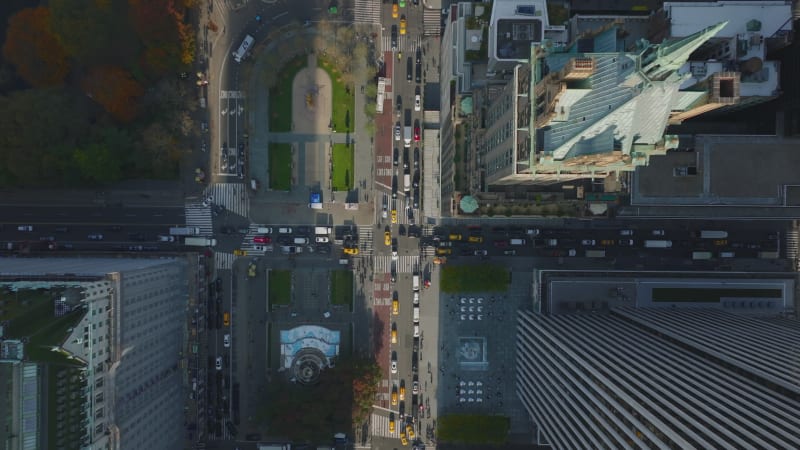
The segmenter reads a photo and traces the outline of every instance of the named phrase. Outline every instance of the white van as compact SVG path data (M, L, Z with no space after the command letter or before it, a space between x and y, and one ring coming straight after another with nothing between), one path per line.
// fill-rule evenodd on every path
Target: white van
M293 240L294 244L307 244L309 243L309 239L304 237L295 237Z
M273 233L273 229L270 227L258 227L257 229L257 233L260 234L271 234Z
M418 305L415 305L413 308L413 322L415 323L419 323L420 317L420 309Z
M420 300L419 291L414 291L413 296L413 303L414 305L418 305Z
M415 337L415 338L420 336L420 333L419 324L415 322L413 332L413 337Z
M518 239L510 239L509 242L510 245L514 245L518 246L527 244L525 239L520 239L516 238Z
M414 291L419 291L419 283L420 281L419 276L418 274L414 274L412 278L412 287Z
M314 228L315 234L315 235L322 236L326 236L332 233L332 227L318 226Z

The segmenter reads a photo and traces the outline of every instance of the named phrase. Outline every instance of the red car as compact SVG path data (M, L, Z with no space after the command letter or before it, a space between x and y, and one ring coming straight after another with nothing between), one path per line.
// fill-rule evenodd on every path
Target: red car
M271 238L267 236L255 236L253 240L254 243L268 244L271 243Z
M415 142L419 142L420 140L420 130L419 126L415 126L414 129L414 140Z
M493 243L494 246L498 248L504 248L508 246L509 244L508 240L495 240Z

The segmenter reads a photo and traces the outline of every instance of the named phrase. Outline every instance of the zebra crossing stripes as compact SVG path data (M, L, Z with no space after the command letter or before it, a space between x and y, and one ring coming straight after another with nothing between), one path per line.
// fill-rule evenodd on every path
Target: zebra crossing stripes
M399 273L413 273L418 270L420 262L420 257L417 255L400 255L395 262L396 272ZM391 255L377 255L373 257L373 267L374 273L390 273L393 261Z
M358 242L359 250L361 255L366 256L372 255L374 247L373 238L373 233L372 226L366 225L358 225Z
M435 247L427 245L424 245L421 250L423 256L434 256L435 254Z
M354 23L379 24L380 22L381 8L381 0L355 0L354 9Z
M215 260L215 268L218 270L228 270L232 269L233 261L235 260L235 256L231 253L215 252L214 256Z
M797 258L798 254L798 247L800 240L800 236L798 236L798 230L794 229L786 231L785 240L785 254L786 258L791 259Z
M239 183L215 183L206 188L205 193L206 196L212 195L215 204L224 206L229 211L244 217L248 217L249 213L249 197L246 185Z
M191 227L199 227L201 236L213 236L213 224L211 211L210 207L205 206L201 203L193 203L185 203L185 216L186 226Z
M409 53L416 51L417 48L421 47L422 36L417 36L399 35L397 45L397 51ZM384 52L389 52L393 51L391 39L391 35L382 35L381 40L381 50Z
M395 419L395 429L394 433L389 433L389 422L390 420L388 416L384 414L379 414L373 413L371 420L371 436L379 436L399 439L400 422Z
M439 9L425 9L423 17L423 35L428 36L439 36L441 33L441 25L442 17Z

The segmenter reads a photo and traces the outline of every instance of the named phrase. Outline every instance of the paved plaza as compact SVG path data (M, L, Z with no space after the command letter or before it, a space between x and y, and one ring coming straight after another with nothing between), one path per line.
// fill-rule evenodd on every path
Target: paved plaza
M444 294L440 297L439 350L438 373L425 373L429 366L427 362L421 363L421 379L427 378L428 383L437 380L437 397L440 415L453 414L502 414L511 417L511 434L530 434L530 423L527 415L515 392L515 362L516 314L519 309L531 309L531 274L526 272L515 272L509 290L503 293L474 292L454 294Z

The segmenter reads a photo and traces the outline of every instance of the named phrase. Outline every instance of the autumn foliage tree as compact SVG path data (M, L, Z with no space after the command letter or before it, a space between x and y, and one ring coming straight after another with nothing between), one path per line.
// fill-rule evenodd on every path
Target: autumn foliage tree
M130 122L135 118L138 111L138 101L144 91L141 85L124 69L114 66L99 66L91 69L83 79L81 84L85 93L119 121Z
M66 51L51 30L51 15L49 9L42 7L22 9L10 18L5 43L3 47L3 55L10 63L14 65L19 76L34 87L40 87L58 85L62 84L70 69Z

